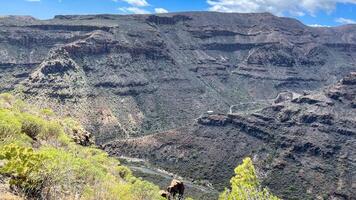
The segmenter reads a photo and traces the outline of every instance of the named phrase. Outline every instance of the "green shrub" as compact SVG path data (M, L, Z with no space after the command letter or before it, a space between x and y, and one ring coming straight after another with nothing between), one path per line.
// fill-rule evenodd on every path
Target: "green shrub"
M60 124L60 123L54 120L43 120L45 119L39 117L32 114L25 113L21 115L22 131L24 133L33 139L38 140L36 139L45 140L57 139L63 131L63 129Z
M117 166L118 161L109 157L100 150L91 148L89 150L84 147L79 147L79 149L67 151L56 148L44 148L40 150L41 154L46 156L51 161L45 163L45 167L48 172L48 177L49 181L45 183L47 190L53 191L57 191L56 198L64 194L70 194L70 196L81 196L81 199L119 199L128 200L135 199L139 200L144 199L151 199L153 200L160 199L159 192L158 194L159 188L151 183L132 177L131 172L128 168L121 166ZM130 177L130 182L124 179ZM61 186L59 190L58 186Z
M50 162L45 163L45 167L49 173L48 176L50 180L46 183L46 187L53 191L58 191L57 192L59 196L62 193L66 193L75 194L80 193L83 189L85 185L91 185L96 182L102 180L106 175L105 170L100 166L94 164L96 163L92 163L90 159L85 159L77 157L76 155L68 152L62 149L59 149L50 147L48 148L44 148L40 150L42 154L46 155L50 160ZM53 188L57 188L56 190ZM57 187L60 186L60 188Z
M267 188L262 188L256 175L255 169L252 162L251 158L245 158L242 164L236 167L234 171L236 175L230 179L231 186L231 190L225 189L225 191L219 195L219 200L248 200L252 199L261 200L279 200L279 198L270 193Z
M58 139L57 137L60 146L69 146L72 142L73 144L73 141L68 135L63 132L61 132L58 137Z
M11 176L11 184L17 187L26 194L35 194L46 199L70 199L74 197L79 197L84 200L97 199L130 200L140 200L144 199L151 200L157 200L162 199L159 195L159 188L151 183L134 177L129 169L125 167L117 165L118 161L108 157L105 153L100 150L92 148L88 150L83 147L73 150L67 151L66 149L49 147L44 147L36 151L30 148L26 148L15 145L7 145L0 150L0 160L6 160L5 166L1 168L0 173Z
M44 131L45 122L44 120L36 116L30 114L24 113L21 117L21 122L22 124L21 131L33 139L36 139L39 134Z
M50 108L46 108L41 110L41 114L42 114L46 117L48 118L54 116L54 114L53 110L49 109Z
M57 140L59 136L63 133L63 129L59 122L57 121L51 120L53 121L47 121L44 128L42 132L40 133L39 138L43 140L48 140L48 141L52 139L55 140Z
M130 169L124 166L117 166L114 168L115 170L113 173L113 174L122 178L126 180L127 181L131 180L129 179L132 178L132 173Z
M12 108L10 108L14 111L22 113L28 111L29 109L28 105L23 101L18 99L17 98L13 104L12 103Z
M18 119L13 113L6 109L0 109L0 139L4 139L4 138L13 136L20 133L21 131L21 123Z
M10 181L10 185L18 187L26 193L31 193L29 194L37 193L41 188L44 173L43 169L43 162L46 158L43 154L34 152L33 149L19 146L14 144L10 144L5 146L0 149L0 160L4 161L5 165L0 168L0 173L8 175L11 177Z
M131 187L131 191L134 197L131 199L135 200L150 199L155 199L160 200L158 199L163 199L159 194L159 188L153 184L149 182L138 179L138 180L135 181Z

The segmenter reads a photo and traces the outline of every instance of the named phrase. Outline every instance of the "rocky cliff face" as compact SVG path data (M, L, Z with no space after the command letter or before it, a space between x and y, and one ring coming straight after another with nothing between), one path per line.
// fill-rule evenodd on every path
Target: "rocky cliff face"
M105 147L106 151L117 156L123 155L148 159L155 165L194 179L210 181L215 187L220 189L226 186L235 166L246 156L251 156L257 164L258 172L263 181L273 192L284 199L351 199L355 198L356 156L356 114L355 110L356 88L356 73L352 73L333 86L325 88L323 92L315 92L269 106L255 113L246 115L230 114L214 114L200 117L194 125L136 139L129 139L110 142Z
M240 102L270 99L285 90L297 92L316 89L334 82L355 69L356 26L347 26L332 28L314 28L308 27L293 19L276 17L267 13L257 14L231 14L199 12L152 15L120 16L111 15L58 16L51 20L40 21L30 17L5 17L0 19L0 88L2 92L17 89L21 91L29 101L40 106L53 108L64 115L71 115L80 119L92 133L96 133L97 142L104 143L113 139L140 136L184 126L208 110L226 113L230 106Z

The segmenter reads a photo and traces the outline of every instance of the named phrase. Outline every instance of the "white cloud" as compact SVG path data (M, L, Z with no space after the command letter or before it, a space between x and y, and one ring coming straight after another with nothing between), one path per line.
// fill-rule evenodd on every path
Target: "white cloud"
M155 12L158 13L168 13L168 10L167 10L163 8L155 8Z
M344 18L338 18L334 20L337 22L343 24L356 24L356 20Z
M210 11L229 12L240 12L244 13L255 12L269 12L278 15L290 14L300 16L304 15L307 13L313 16L315 12L320 10L328 12L332 12L335 8L337 3L347 3L356 4L356 0L207 0L207 3L210 5L209 9Z
M149 6L149 3L145 0L120 0L123 1L133 6L142 7ZM114 0L112 1L116 2L119 0Z
M314 27L331 27L327 25L316 24L310 24L307 26Z
M150 12L146 10L140 8L134 7L125 7L121 8L117 8L121 11L125 13L141 14L150 14Z

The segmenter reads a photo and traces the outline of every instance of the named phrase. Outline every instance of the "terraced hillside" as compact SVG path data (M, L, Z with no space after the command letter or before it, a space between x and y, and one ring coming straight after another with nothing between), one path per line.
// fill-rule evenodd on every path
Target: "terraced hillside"
M305 90L313 90L337 81L355 68L356 26L346 26L331 28L314 28L306 26L294 19L277 17L267 13L255 14L228 14L208 12L196 12L153 15L132 15L126 16L112 15L58 16L50 20L39 20L29 17L4 17L0 19L0 88L2 92L17 89L23 93L28 101L43 106L48 106L65 115L71 115L79 118L91 132L96 134L97 142L104 143L119 138L139 136L180 127L190 123L208 110L225 113L229 111L230 106L242 102L274 98L279 92L287 90L297 92Z

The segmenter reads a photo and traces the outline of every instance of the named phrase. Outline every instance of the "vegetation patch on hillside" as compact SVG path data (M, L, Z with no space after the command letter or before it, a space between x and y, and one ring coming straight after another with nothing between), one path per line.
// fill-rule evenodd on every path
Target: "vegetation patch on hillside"
M107 200L114 199L132 200L151 199L162 199L159 195L159 188L153 184L133 176L131 172L127 167L120 165L119 161L109 157L104 151L97 149L94 145L80 146L80 138L89 139L77 134L86 134L76 121L72 119L62 119L55 116L50 109L41 110L34 108L20 100L9 94L0 94L0 170L1 178L8 182L13 193L28 199L75 199L96 200L103 199Z

